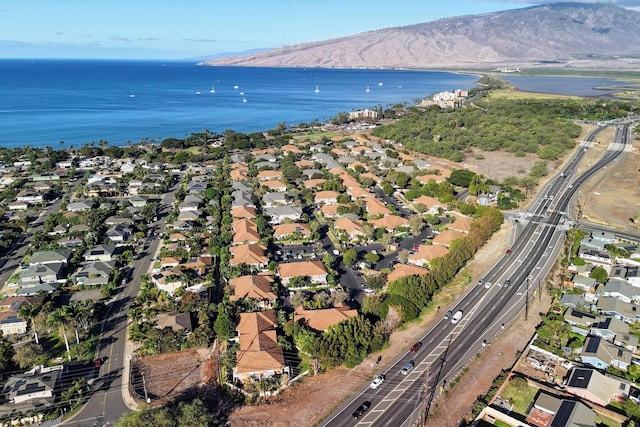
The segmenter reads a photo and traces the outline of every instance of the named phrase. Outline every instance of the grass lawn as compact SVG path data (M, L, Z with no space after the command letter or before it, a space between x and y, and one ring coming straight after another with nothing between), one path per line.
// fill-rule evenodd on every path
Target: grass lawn
M493 424L496 426L501 427L509 427L511 426L507 423L500 420L495 420Z
M538 389L528 386L526 380L519 377L513 377L505 388L500 394L502 398L510 401L514 405L513 410L515 412L522 415L526 415L528 409L538 391Z
M598 415L596 418L596 426L600 427L604 426L613 427L621 427L622 425L621 423L609 418L608 418Z
M534 93L530 92L525 92L517 90L511 89L501 89L499 90L493 90L489 96L489 99L514 99L512 100L529 99L541 100L548 99L579 99L579 97L555 94Z

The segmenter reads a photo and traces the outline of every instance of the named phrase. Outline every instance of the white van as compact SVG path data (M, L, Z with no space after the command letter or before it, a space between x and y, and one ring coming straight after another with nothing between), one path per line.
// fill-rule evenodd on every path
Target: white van
M458 323L462 318L463 316L463 312L460 310L458 310L453 316L451 319L451 323L454 324Z

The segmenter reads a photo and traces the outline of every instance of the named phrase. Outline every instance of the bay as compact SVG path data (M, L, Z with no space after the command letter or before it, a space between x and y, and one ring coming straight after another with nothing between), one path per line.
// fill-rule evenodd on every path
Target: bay
M135 143L144 139L159 140L169 137L179 138L206 129L219 133L229 129L241 132L268 131L283 122L290 125L317 120L325 122L340 112L404 103L442 91L475 87L478 76L473 75L431 71L399 70L218 67L201 66L190 62L69 60L0 60L0 147L30 146L59 148L82 145L103 140L112 145Z
M612 97L614 93L618 91L617 89L596 89L599 88L622 88L629 85L633 85L633 83L601 77L581 77L559 76L520 76L508 75L501 78L510 82L520 90L530 92L588 97Z

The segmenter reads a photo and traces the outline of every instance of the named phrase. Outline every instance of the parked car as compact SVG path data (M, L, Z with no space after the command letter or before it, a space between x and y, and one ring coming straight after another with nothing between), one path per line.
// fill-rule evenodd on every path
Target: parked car
M422 342L418 342L414 344L410 350L411 353L416 353L422 346Z
M356 410L352 415L353 418L356 419L360 418L370 407L372 403L368 401L364 401Z
M376 389L383 383L385 379L385 375L383 374L375 377L371 383L370 386L371 389Z
M400 373L403 375L407 375L414 367L414 361L408 361L410 362L405 363Z

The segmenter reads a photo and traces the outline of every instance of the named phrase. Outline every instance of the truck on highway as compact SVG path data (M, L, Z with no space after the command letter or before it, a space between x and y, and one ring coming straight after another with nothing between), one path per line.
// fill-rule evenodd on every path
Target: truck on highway
M454 324L458 323L462 318L463 316L463 312L460 310L458 310L453 316L451 319L451 323Z

